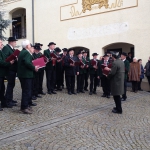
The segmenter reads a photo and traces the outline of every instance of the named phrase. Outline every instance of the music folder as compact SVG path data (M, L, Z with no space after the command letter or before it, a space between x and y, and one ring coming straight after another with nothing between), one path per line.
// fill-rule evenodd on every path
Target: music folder
M13 60L16 60L16 57L17 59L20 53L20 51L18 49L14 51L13 54L10 55L6 60L6 62L9 62Z
M79 66L80 64L81 63L73 60L74 59L69 58L69 63L76 65L74 66Z
M43 57L39 58L38 58L32 61L32 62L34 66L39 66L37 67L41 68L45 67L45 62Z

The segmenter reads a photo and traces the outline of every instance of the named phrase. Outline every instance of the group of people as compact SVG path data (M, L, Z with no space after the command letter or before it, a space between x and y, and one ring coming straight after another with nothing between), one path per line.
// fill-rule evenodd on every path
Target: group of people
M51 95L52 94L57 94L56 91L62 91L66 82L66 87L69 95L80 93L85 93L88 89L89 85L89 95L96 94L97 87L101 80L101 84L103 91L102 97L110 98L110 95L114 95L113 96L116 106L111 112L118 113L122 113L121 101L125 101L127 98L126 92L127 88L127 80L132 81L132 90L137 93L137 87L139 87L138 90L142 90L140 85L143 77L142 73L146 71L146 74L150 84L150 58L144 70L141 64L141 59L137 64L137 59L133 57L133 62L129 62L127 59L127 54L123 52L120 57L119 53L107 53L103 56L101 60L98 59L98 53L92 53L93 58L91 59L87 56L88 52L82 49L74 56L74 50L72 49L63 48L62 50L58 47L56 47L56 43L52 42L48 43L48 48L42 54L41 52L43 44L37 43L33 46L27 39L22 42L22 49L19 55L15 60L11 60L10 62L6 62L7 58L14 53L16 45L17 40L13 37L8 37L8 44L3 47L2 41L0 39L0 94L1 106L0 110L3 110L3 108L11 108L17 105L17 101L13 100L13 91L15 84L16 76L20 80L22 92L21 105L21 111L26 114L32 114L32 106L38 105L32 101L42 97L41 95L47 94L43 92L43 85L44 71L46 74L46 79L47 93ZM43 57L45 61L45 67L41 68L33 65L33 60ZM7 86L6 91L4 81L6 77L7 81ZM77 80L77 88L75 91L75 80ZM90 79L90 83L88 86L88 79ZM103 73L105 72L110 72L107 74ZM105 66L103 69L102 65ZM53 54L54 58L51 54Z

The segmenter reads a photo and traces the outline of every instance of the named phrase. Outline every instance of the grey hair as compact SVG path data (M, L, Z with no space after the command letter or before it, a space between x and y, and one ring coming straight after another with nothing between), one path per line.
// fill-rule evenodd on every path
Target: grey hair
M132 58L138 60L138 58L136 57Z
M26 39L27 40L22 41L22 48L26 48L30 43L30 41Z

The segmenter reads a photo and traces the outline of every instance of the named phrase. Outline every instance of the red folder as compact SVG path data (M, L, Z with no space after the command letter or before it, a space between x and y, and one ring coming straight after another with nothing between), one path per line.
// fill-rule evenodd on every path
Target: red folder
M32 61L33 65L35 66L39 66L39 68L41 68L45 67L45 62L43 57L39 58L38 58Z
M62 58L54 53L50 53L50 57L55 58L58 60Z
M70 58L69 59L69 63L76 65L74 66L79 66L80 62L77 62Z
M97 63L99 62L92 60L91 64L93 65L91 66L97 66Z
M107 76L108 76L108 75L110 71L104 70L105 67L112 68L112 64L110 64L107 66L106 67L103 63L101 66L103 74Z
M15 59L19 56L20 52L18 49L16 49L13 54L10 55L6 60L6 62L9 62L13 60L17 60Z
M45 55L41 55L40 58L43 58L46 64L47 62L48 64L48 59Z

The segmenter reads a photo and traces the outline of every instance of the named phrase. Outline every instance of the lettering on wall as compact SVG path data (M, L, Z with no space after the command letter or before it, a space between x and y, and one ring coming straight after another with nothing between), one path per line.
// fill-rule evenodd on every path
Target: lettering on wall
M101 37L109 35L124 33L124 32L128 31L129 27L129 26L128 22L124 22L122 23L117 23L101 26L92 26L88 28L77 28L73 27L69 28L67 37L68 37L69 40L76 40L90 38Z
M115 11L123 9L131 8L139 6L138 5L138 0L77 0L77 3L67 5L63 6L60 7L60 19L61 21L73 19L83 17L99 14L109 12Z

